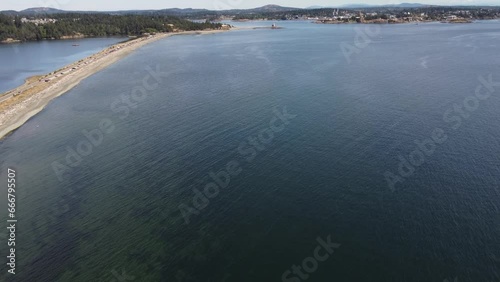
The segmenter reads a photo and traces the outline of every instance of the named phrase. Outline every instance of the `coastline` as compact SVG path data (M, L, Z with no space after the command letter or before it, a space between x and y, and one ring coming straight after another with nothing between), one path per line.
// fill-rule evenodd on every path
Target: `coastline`
M413 21L400 21L378 20L373 20L361 22L347 22L327 20L317 20L311 23L320 24L330 24L334 25L349 24L367 24L365 25L371 24L386 25L386 24L390 25L395 24L418 24L433 23L466 24L472 23L475 21L473 20L463 19L465 20L455 20L445 21L435 20Z
M36 76L28 78L24 84L0 95L0 140L21 126L32 117L40 112L54 99L64 94L73 88L86 78L102 70L143 46L161 39L177 35L213 34L228 31L230 30L206 30L202 31L187 31L171 33L161 33L118 43L77 62L72 63L60 69L45 75Z
M344 25L345 24L361 24L365 25L372 24L382 25L403 24L415 24L438 23L461 24L467 24L482 21L500 20L500 18L484 19L464 18L452 20L426 20L404 21L395 21L379 19L375 20L366 20L362 22L348 21L349 22L339 21L330 19L326 19L308 18L310 19L286 20L287 21L304 21L316 24ZM251 19L242 19L238 20L230 20L233 22L283 22L284 20L253 19Z

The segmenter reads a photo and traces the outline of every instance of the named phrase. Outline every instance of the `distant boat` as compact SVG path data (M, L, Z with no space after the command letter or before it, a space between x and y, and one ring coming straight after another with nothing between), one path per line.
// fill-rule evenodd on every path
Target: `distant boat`
M77 46L81 46L78 44L75 44L71 45L76 47Z

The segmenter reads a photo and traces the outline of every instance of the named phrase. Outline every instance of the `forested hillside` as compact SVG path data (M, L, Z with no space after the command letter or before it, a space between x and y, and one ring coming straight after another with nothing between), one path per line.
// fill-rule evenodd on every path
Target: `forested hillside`
M171 32L175 30L192 30L217 29L221 27L221 24L206 23L197 23L176 17L168 16L117 15L99 14L72 14L53 14L49 16L39 16L31 18L23 18L19 16L0 14L0 42L9 38L16 40L26 41L48 39L59 39L65 36L69 36L82 35L90 37L140 35L146 32Z

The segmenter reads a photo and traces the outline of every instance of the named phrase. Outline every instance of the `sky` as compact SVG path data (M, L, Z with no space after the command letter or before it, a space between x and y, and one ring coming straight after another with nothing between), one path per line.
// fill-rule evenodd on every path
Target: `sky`
M33 7L48 7L65 10L109 11L139 9L139 10L152 9L181 8L203 8L213 10L240 9L245 9L258 7L270 4L274 4L283 6L303 8L317 5L322 6L339 6L347 4L395 4L403 2L407 2L440 5L500 5L500 0L404 0L400 1L396 0L250 0L151 0L50 0L0 0L0 10L21 10Z

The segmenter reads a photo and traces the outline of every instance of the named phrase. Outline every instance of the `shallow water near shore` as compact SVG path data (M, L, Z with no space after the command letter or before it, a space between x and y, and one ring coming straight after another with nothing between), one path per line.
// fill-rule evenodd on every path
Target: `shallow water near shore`
M26 79L32 76L46 74L61 68L66 65L77 61L93 54L107 47L127 39L120 37L111 37L107 38L93 38L79 39L57 40L46 40L38 42L33 42L10 44L0 44L0 84L0 94L23 84Z
M14 281L118 281L125 276L136 281L282 281L283 273L314 255L318 237L341 245L309 275L307 281L454 281L498 281L500 254L499 238L500 136L500 87L464 119L459 113L461 125L443 120L443 114L475 93L481 75L500 81L500 34L498 21L459 25L433 24L409 25L383 25L370 42L346 59L340 44L354 44L359 25L322 25L303 22L277 22L281 30L243 30L203 36L175 36L145 46L83 82L59 98L0 143L0 183L5 183L8 166L18 170L18 273ZM430 138L437 127L445 131L447 139L392 192L384 176L386 171L398 174L399 156L408 157L420 141ZM194 189L201 190L214 179L209 174L226 171L229 162L236 162L241 170L197 215L191 215L187 225L178 205L193 207ZM104 119L114 126L112 133L103 133L98 145L82 149L88 156L68 157L87 138L83 132L96 132ZM67 166L61 182L52 168L54 161ZM0 220L6 222L5 200L0 205ZM141 95L137 101L123 101L122 95ZM145 78L154 87L139 93ZM284 121L276 111L294 116ZM157 78L151 75L151 70L160 70ZM262 21L244 25L263 26ZM1 244L0 251L6 253L6 244ZM0 198L6 199L2 188Z

